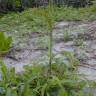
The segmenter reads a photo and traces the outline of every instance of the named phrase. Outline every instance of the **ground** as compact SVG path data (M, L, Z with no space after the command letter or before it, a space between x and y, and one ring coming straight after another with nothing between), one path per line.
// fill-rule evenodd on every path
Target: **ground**
M53 50L54 58L61 58L65 63L66 61L64 54L63 55L64 51L66 51L71 52L74 56L76 58L79 60L78 69L79 70L77 70L79 74L88 75L83 77L86 79L91 80L96 80L96 70L95 66L96 62L96 17L96 5L94 4L95 5L89 7L76 9L74 8L69 8L63 7L59 8L55 8L52 16L53 21L55 21L54 24L53 33ZM48 31L46 26L46 22L44 22L44 18L43 18L37 14L40 11L42 11L42 7L40 10L37 8L30 8L28 9L27 9L21 13L16 13L12 12L7 14L0 18L0 32L4 32L6 36L8 35L12 35L13 39L13 42L8 54L4 57L2 57L4 61L4 62L9 68L11 67L15 67L17 73L24 71L23 68L24 65L31 65L37 63L43 64L47 64L48 62L48 52L49 40Z
M79 22L67 21L63 21L57 22L54 24L53 33L53 54L56 56L53 58L57 58L64 57L63 53L66 51L71 52L75 57L79 59L78 69L78 73L81 74L85 75L84 78L85 79L92 80L96 80L96 43L96 22L95 20L91 22L85 22L77 21ZM13 35L13 40L14 42L12 47L11 47L9 52L7 56L3 57L4 62L8 67L12 67L13 65L16 69L17 74L18 73L23 71L23 66L25 65L29 65L37 63L37 62L42 63L48 63L48 42L48 33L44 32L35 32L24 34L24 38L19 37L17 40L16 33L16 31ZM63 60L67 61L65 59L61 59ZM9 34L7 33L5 32L5 34Z

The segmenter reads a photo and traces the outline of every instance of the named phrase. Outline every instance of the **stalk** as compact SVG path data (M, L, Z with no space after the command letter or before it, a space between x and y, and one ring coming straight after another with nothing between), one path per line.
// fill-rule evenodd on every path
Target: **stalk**
M48 49L49 55L49 75L51 75L52 71L52 61L53 57L52 52L52 47L53 43L52 45L53 38L52 33L53 27L53 23L52 14L54 10L53 9L53 2L54 1L50 0L49 1L48 9L44 9L39 11L39 15L43 16L45 20L48 30L49 42L49 49L48 47L49 51Z
M52 7L52 0L49 0L49 21L48 19L49 23L48 21L49 31L49 40L50 38L49 43L49 73L51 76L52 70L52 61L53 57L52 52L52 44L53 46L52 41L53 41L52 30L53 29L52 26L53 28L52 20L51 16L53 8Z
M48 42L50 43L49 46L49 71L51 76L52 63L52 58L53 60L52 56L53 58L52 53L52 44L53 46L52 41L53 41L52 34L52 30L50 30L49 37L50 41Z

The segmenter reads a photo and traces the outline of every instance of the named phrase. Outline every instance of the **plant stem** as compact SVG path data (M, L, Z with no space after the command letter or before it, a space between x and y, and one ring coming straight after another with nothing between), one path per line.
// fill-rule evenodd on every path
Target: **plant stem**
M50 69L49 70L51 76L52 71L51 73L52 69L52 39L53 41L52 34L52 30L50 30L49 36L50 40L49 49L49 65Z
M50 17L49 18L51 19L47 20L50 22L48 22L49 26L49 40L50 38L49 43L50 43L49 46L49 73L51 76L52 70L52 58L53 60L52 51L52 44L53 46L52 41L53 41L52 30L53 25L52 24L52 19L50 14L52 14L52 10L53 8L52 3L53 5L52 0L49 0L49 13Z

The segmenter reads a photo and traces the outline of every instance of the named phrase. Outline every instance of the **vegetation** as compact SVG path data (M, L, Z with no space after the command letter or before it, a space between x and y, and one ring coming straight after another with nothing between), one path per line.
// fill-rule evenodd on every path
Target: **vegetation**
M70 7L68 8L63 6L63 7L58 8L52 5L52 4L51 0L50 0L49 5L47 8L33 8L27 9L23 12L21 13L17 13L11 12L0 18L0 32L1 30L0 34L0 56L7 53L12 43L12 38L11 36L6 37L3 32L9 32L13 37L17 37L13 40L15 41L18 37L22 39L20 40L23 42L22 38L26 38L27 34L33 32L42 33L47 33L49 37L44 39L49 39L49 42L46 42L50 45L48 46L49 50L49 63L44 65L45 64L34 64L34 62L32 66L24 66L24 72L20 73L16 73L14 68L10 68L8 69L6 65L1 61L0 62L0 96L92 96L91 92L87 94L84 90L84 89L88 84L89 88L91 83L86 80L82 80L78 74L77 71L78 60L70 53L65 51L63 51L62 57L64 56L64 58L56 58L55 57L52 52L52 45L53 39L52 32L54 27L54 23L58 21L64 20L73 21L91 21L96 19L96 8L95 4L92 6L84 8L77 9ZM74 44L74 45L78 46L82 45L83 47L83 43L82 39L78 39L78 41L76 40ZM68 33L64 33L64 40L66 41L70 39L69 36L71 35ZM15 2L18 6L18 1L17 3ZM64 60L66 61L68 62L64 62ZM46 28L46 32L45 31Z
M0 3L0 10L1 12L12 11L20 11L20 12L24 10L24 8L29 7L34 7L43 6L47 6L48 4L48 0L42 1L44 0L1 0ZM53 0L53 4L60 6L63 5L71 6L76 8L80 7L84 7L89 5L93 5L93 1L95 0L77 0L79 1L75 0L58 0L60 1L56 0Z
M3 32L0 32L0 55L6 54L7 53L10 46L12 42L12 37L11 36L5 37Z
M20 0L1 0L0 3L0 12L4 13L8 11L9 9L10 11L14 10L14 11L18 9L16 8L20 8L21 4L20 5Z
M71 56L68 58L71 60L67 65L59 60L55 60L55 63L52 64L51 74L50 78L48 74L48 69L47 65L36 65L36 64L31 67L27 66L24 67L25 69L24 73L20 74L15 74L15 70L14 68L8 69L7 68L3 62L0 62L0 74L1 72L0 79L0 96L91 96L91 94L87 93L86 94L83 92L83 88L84 88L86 84L85 81L81 80L76 73L76 69L74 69L75 65L73 66L71 66L72 62L74 62L75 59L70 58L72 56L68 53L65 54ZM76 61L75 62L76 64Z
M29 9L21 13L10 13L5 16L3 16L0 20L0 31L5 32L9 32L14 33L16 30L18 34L19 33L23 34L27 32L27 33L30 32L44 32L44 31L46 28L45 24L46 26L46 24L41 16L39 16L39 17L34 14L34 13L38 11L38 8L32 8L34 9ZM57 7L53 13L53 19L56 21L63 21L61 20L68 21L66 20L71 21L92 21L96 19L96 13L95 15L96 11L95 13L96 9L96 6L95 5L93 6L89 6L91 7L77 9L73 8L69 8L65 7L64 8L62 7L58 8Z

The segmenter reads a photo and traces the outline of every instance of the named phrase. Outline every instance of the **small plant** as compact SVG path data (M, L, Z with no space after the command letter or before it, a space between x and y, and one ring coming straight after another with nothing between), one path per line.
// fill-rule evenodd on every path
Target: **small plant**
M12 42L12 37L11 36L5 37L4 33L2 32L0 32L0 55L6 54L8 52L8 48L9 49Z
M74 39L74 45L77 46L83 46L83 39Z
M71 35L68 31L63 33L64 37L64 41L68 41L71 40Z

